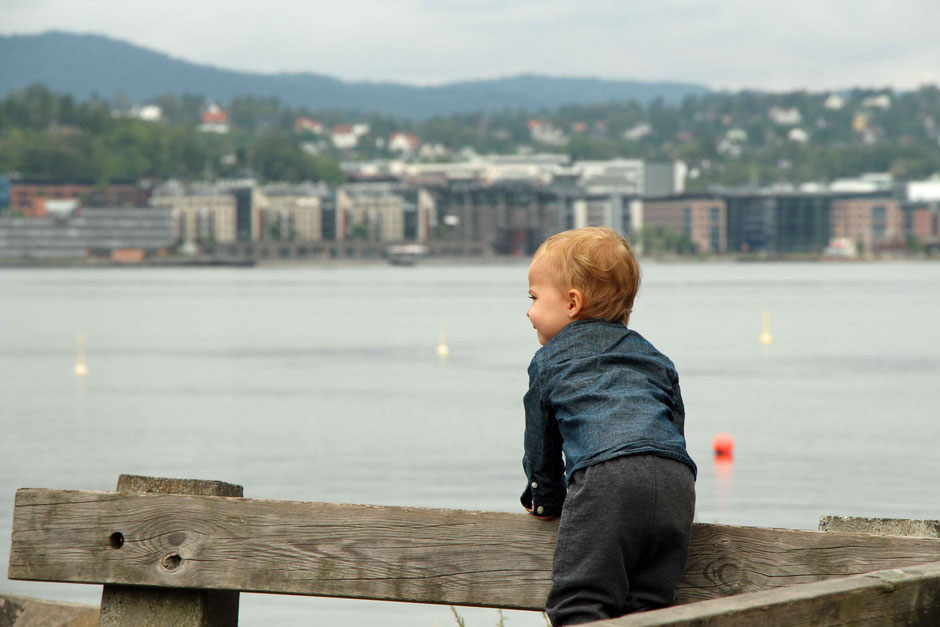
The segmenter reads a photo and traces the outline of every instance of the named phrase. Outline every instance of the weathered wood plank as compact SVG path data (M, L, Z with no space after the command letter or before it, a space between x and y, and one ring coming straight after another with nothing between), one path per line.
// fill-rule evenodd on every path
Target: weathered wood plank
M550 582L550 567L557 524L541 522L529 515L210 497L24 489L16 493L9 576L14 579L218 589L534 609L542 607Z
M940 626L940 561L927 564L899 569L885 570L809 584L802 584L761 592L746 594L591 623L598 627L749 627L754 625L798 627L909 625Z
M151 627L176 627L183 624L192 627L235 627L238 623L239 592L225 590L181 589L118 585L103 585L98 627L135 627L142 624ZM182 494L215 497L240 497L244 495L242 486L219 481L153 477L123 474L118 478L117 491L124 493L143 493Z
M678 590L678 603L687 603L852 575L879 570L915 565L940 560L940 540L929 538L887 537L862 534L716 525L696 525L693 532L689 558L684 576Z
M543 522L525 514L257 500L236 498L21 489L16 494L9 575L12 579L219 589L529 609L541 609L548 591L557 523ZM697 524L694 530L689 564L679 591L682 603L940 560L940 540Z

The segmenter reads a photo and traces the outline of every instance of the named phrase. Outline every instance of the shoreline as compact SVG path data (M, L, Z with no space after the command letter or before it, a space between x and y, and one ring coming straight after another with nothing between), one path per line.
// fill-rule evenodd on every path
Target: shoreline
M481 256L438 256L422 258L407 264L396 264L383 257L358 258L354 257L325 259L321 258L284 259L222 258L187 258L169 257L149 259L133 262L124 262L105 259L71 258L55 259L0 258L0 269L83 268L208 268L212 267L241 268L351 267L382 266L416 267L423 266L476 265L520 265L529 263L529 256L501 255ZM666 255L638 256L640 263L687 264L762 264L785 263L825 264L888 263L927 263L940 261L940 255L881 256L846 258L830 258L817 255L795 255L728 255L694 256Z

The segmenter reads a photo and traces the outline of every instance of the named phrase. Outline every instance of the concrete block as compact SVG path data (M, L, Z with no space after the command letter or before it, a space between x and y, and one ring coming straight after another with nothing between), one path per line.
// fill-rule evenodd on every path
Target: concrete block
M940 520L919 520L829 516L824 516L820 518L818 530L823 531L862 533L877 535L940 538Z
M7 627L93 627L98 624L99 609L93 606L8 595L0 595L0 625Z

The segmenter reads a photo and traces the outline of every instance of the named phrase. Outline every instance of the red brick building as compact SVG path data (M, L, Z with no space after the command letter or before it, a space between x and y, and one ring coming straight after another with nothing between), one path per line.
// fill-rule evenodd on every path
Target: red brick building
M834 198L831 205L831 234L833 238L848 239L868 250L903 244L904 238L904 216L898 199L886 196L866 197Z
M705 196L685 196L643 200L643 226L669 228L686 237L694 243L699 253L722 254L727 252L727 213L725 200L721 198L713 198Z
M149 198L150 189L135 184L125 183L118 183L101 187L88 182L44 181L21 180L10 182L10 208L13 213L20 213L29 217L41 217L46 215L45 200L66 200L77 199L98 207L145 207Z
M920 203L905 207L905 231L908 235L912 235L923 241L937 240L940 236L940 209L936 204Z

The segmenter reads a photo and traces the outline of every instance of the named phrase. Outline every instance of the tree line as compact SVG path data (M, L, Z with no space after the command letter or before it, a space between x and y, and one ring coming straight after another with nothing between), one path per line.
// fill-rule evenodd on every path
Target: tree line
M127 180L179 178L185 180L211 179L251 171L265 180L290 181L308 180L335 183L343 179L336 159L309 154L303 151L297 138L275 126L256 132L236 131L228 134L205 133L198 130L200 110L205 100L195 96L166 97L167 115L160 121L150 122L126 116L105 99L95 98L79 102L67 94L54 94L42 85L33 85L0 101L0 173L14 173L25 178L82 180L103 183L116 180Z
M312 109L286 106L275 99L247 95L219 105L228 113L231 130L227 134L201 133L198 128L207 100L198 94L167 95L150 102L162 108L162 121L148 122L119 114L130 107L119 95L111 100L95 97L82 102L35 84L0 101L0 172L15 172L25 177L101 180L153 178L210 179L250 171L265 181L341 181L340 161L391 157L387 140L393 132L411 133L436 150L409 155L411 159L456 160L465 152L510 154L531 151L562 152L575 159L641 158L651 160L684 160L690 167L689 189L724 185L823 182L870 172L889 172L898 180L914 180L940 172L940 91L934 85L907 92L856 89L837 93L716 92L686 98L677 106L658 100L644 106L634 101L536 111L520 110L440 116L422 120L363 112ZM339 150L330 142L329 129L336 124L364 123L369 129L354 149ZM321 122L325 133L295 133L294 123L301 115ZM533 122L556 131L549 142L533 132Z

